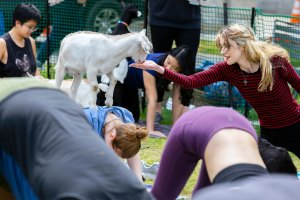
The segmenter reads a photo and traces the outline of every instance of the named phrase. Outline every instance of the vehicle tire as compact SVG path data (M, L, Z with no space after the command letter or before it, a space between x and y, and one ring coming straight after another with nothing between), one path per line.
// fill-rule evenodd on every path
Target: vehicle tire
M90 10L87 16L86 25L86 29L92 31L108 34L112 33L113 29L117 24L118 20L120 20L121 12L121 7L118 2L111 0L107 0L109 1L99 1L94 4Z

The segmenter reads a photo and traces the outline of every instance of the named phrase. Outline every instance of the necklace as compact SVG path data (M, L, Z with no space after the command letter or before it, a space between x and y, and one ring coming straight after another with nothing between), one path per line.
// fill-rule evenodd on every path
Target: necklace
M246 86L248 82L247 79L247 78L249 74L248 73L245 77L243 71L241 69L241 73L244 79L244 81L243 81L245 86Z

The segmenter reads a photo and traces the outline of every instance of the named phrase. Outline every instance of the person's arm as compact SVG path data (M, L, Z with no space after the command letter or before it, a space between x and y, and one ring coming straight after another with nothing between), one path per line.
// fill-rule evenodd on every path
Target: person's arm
M207 70L190 75L189 76L175 72L171 70L156 64L155 62L148 60L147 59L144 63L140 64L135 63L131 64L130 63L130 67L134 67L142 69L146 69L153 70L163 75L163 77L176 83L182 87L188 89L190 89L202 87L213 83L219 81L228 81L230 78L230 66L225 63L227 62L224 62L218 63L214 65Z
M4 39L0 38L0 60L3 64L4 63L4 59L3 61L5 55L6 47L6 43Z
M144 84L147 100L148 100L147 105L147 113L146 122L146 126L149 131L153 131L154 129L155 111L156 106L157 96L156 86L155 77L151 75L151 74L144 70L143 69L143 74Z
M300 95L300 78L299 76L292 65L285 59L282 59L284 63L282 64L284 64L284 68L282 68L282 70L288 83L290 83L290 84Z
M30 36L30 40L32 48L33 54L36 61L37 56L36 45L35 40L31 37ZM35 76L41 76L39 68L37 67L36 69Z
M36 45L35 40L31 37L29 37L31 43L33 54L36 60L37 55L36 50Z
M128 158L127 161L129 167L135 174L140 181L143 182L142 175L141 166L141 162L140 157L138 152L136 155L131 158Z
M156 82L155 77L148 72L144 70L143 69L143 73L144 85L146 94L148 102L147 103L147 111L146 122L146 126L149 131L149 135L156 135L160 137L166 137L164 134L158 131L154 131L154 125L156 108L157 98Z

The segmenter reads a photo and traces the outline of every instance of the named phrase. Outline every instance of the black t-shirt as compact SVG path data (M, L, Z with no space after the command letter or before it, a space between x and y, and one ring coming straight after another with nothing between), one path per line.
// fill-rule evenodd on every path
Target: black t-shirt
M8 59L6 64L0 62L0 77L23 77L30 76L27 74L34 75L36 70L36 66L35 55L34 57L32 46L29 38L25 38L25 45L24 47L20 47L14 42L9 33L7 33L0 37L4 39L6 43Z

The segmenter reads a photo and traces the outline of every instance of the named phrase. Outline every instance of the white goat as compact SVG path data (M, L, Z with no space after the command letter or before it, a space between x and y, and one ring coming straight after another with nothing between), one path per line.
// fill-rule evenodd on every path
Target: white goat
M76 100L77 91L82 79L83 74L86 73L88 82L91 88L93 98L90 103L90 107L96 107L96 98L98 90L97 75L101 75L105 74L110 78L110 83L107 91L105 104L109 106L113 105L113 93L115 85L118 79L121 83L126 76L127 72L120 77L116 77L113 69L120 70L115 67L126 57L132 57L133 60L138 63L145 61L147 55L152 48L152 45L145 34L145 30L143 30L139 33L129 33L121 35L107 35L99 33L83 31L84 32L78 32L67 35L62 41L59 53L58 62L56 66L56 72L55 77L57 86L59 89L64 77L65 73L72 75L74 79L70 90L72 99Z

